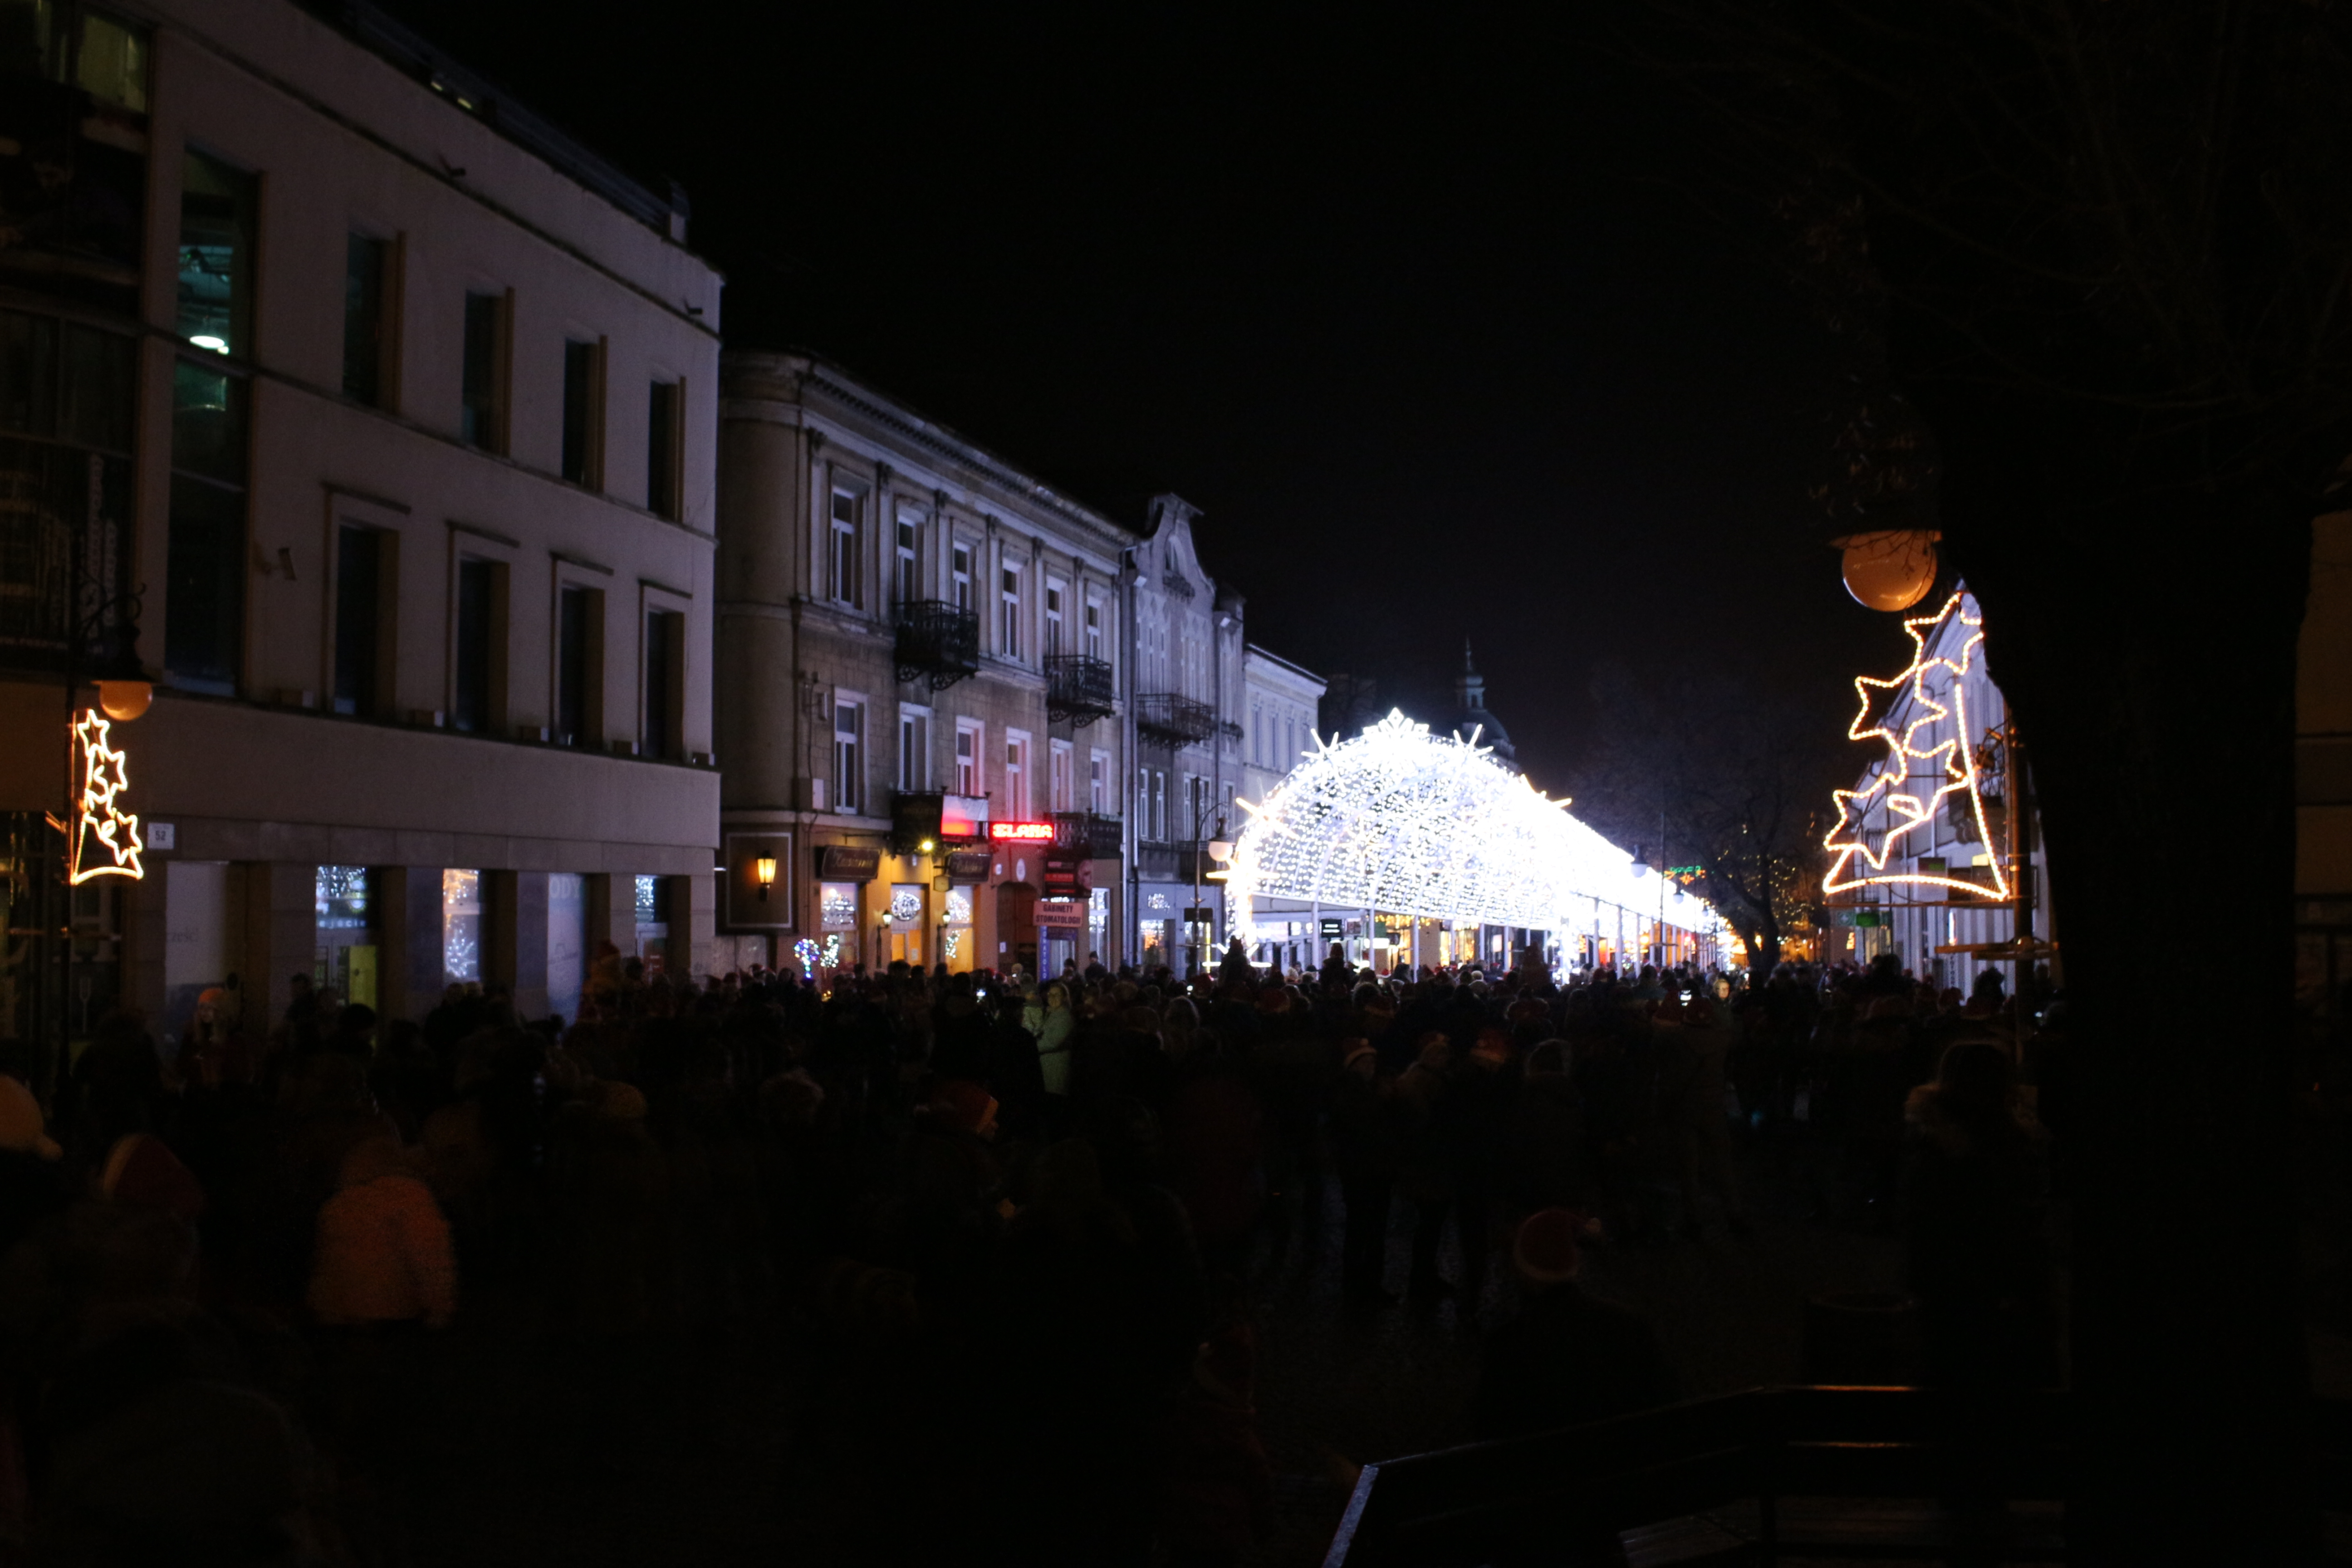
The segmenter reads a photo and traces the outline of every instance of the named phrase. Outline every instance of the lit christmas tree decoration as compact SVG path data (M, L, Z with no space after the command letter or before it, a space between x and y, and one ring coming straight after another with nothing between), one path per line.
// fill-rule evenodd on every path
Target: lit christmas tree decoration
M1318 746L1259 804L1239 802L1252 815L1237 838L1226 883L1227 907L1245 939L1255 937L1254 900L1265 896L1405 915L1542 930L1581 931L1608 905L1636 914L1657 909L1658 887L1634 876L1629 856L1496 760L1473 738L1439 737L1394 710L1354 740ZM1668 923L1683 931L1714 934L1721 921L1703 901L1685 896Z
M1965 589L1955 592L1936 614L1905 620L1916 650L1910 666L1892 678L1858 677L1853 682L1861 707L1848 731L1850 740L1882 742L1887 757L1864 789L1833 791L1840 817L1823 842L1834 858L1822 880L1825 893L1874 885L1930 885L2002 900L2011 894L1998 855L1990 859L1990 885L1930 872L1887 873L1885 867L1908 836L1924 826L1930 828L1924 849L1933 849L1932 824L1948 798L1958 795L1973 817L1977 842L1990 845L1976 755L1965 739L1972 733L1965 686L1983 642L1980 615ZM1968 632L1955 658L1929 652L1946 621L1954 617ZM1916 743L1921 732L1948 719L1953 722L1944 740L1924 748ZM1869 817L1883 808L1887 815L1874 850L1871 845ZM1896 731L1895 720L1906 688L1912 701L1908 721ZM1912 784L1922 778L1937 786L1924 797ZM1930 684L1941 672L1947 702Z

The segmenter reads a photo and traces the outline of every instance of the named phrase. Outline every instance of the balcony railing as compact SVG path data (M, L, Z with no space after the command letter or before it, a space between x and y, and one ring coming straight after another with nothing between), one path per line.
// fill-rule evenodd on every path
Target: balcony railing
M1185 744L1206 740L1214 732L1217 720L1210 705L1176 693L1149 693L1137 698L1137 724L1145 735L1174 744Z
M1055 813L1053 818L1057 829L1056 844L1087 847L1093 859L1118 859L1121 853L1121 820L1117 816L1084 812Z
M895 655L898 679L903 682L924 679L935 692L979 673L979 624L977 613L945 601L927 600L901 604L897 614Z
M1082 654L1053 654L1045 658L1048 717L1055 721L1067 721L1082 728L1113 710L1114 683L1112 668L1108 661Z

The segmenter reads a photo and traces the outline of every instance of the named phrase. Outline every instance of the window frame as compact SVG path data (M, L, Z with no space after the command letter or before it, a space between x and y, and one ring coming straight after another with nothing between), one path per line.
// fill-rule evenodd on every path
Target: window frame
M824 597L835 605L852 609L861 607L861 556L865 517L869 490L836 477L829 482L826 518L826 554L824 560ZM845 520L840 515L844 500L848 502L849 515Z
M958 718L955 722L957 742L954 761L958 795L970 798L984 798L988 795L986 759L986 722L975 718ZM964 745L968 737L970 743L969 752Z
M691 599L680 592L640 580L636 619L637 650L636 735L640 755L661 760L685 762L688 746L687 695L692 685ZM662 734L655 735L654 680L657 671L652 639L657 629L668 637L669 646L663 651L660 673L664 679ZM656 628L654 616L672 617L672 624Z
M514 289L509 287L476 288L469 283L464 293L461 341L458 433L464 444L501 458L511 454L511 370L514 328ZM475 302L487 302L491 324L487 363L482 366L487 384L481 388L483 405L478 408L475 400Z
M999 655L1010 662L1020 662L1022 658L1021 618L1024 586L1021 566L1008 558L1000 562L999 574L1002 616L999 630Z
M1034 805L1035 752L1030 732L1007 727L1003 731L1004 794L1008 820L1029 821L1037 819L1031 808Z
M869 703L865 693L836 688L828 707L830 807L837 815L866 815ZM841 722L845 710L854 716L845 747Z
M603 335L591 336L567 331L562 340L562 392L556 473L564 481L601 494L604 483L609 339ZM584 368L578 446L574 450L573 365L575 349Z
M901 701L898 705L898 729L895 778L900 794L928 794L931 776L930 743L934 715L929 706ZM908 746L910 730L915 736L915 745Z

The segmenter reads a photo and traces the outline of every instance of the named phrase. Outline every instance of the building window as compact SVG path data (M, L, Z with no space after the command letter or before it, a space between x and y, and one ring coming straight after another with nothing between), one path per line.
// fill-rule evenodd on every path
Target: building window
M922 597L919 582L919 519L916 513L901 512L896 521L894 588L896 603L902 606L914 603Z
M1089 597L1086 603L1084 616L1084 653L1087 658L1101 659L1103 645L1102 605L1100 600Z
M982 750L982 727L975 721L959 721L956 735L956 793L966 797L978 797L985 794L981 761Z
M1057 741L1051 743L1049 756L1050 774L1049 795L1051 811L1058 814L1075 810L1075 752L1070 742Z
M971 553L968 545L957 544L952 549L952 588L953 603L958 610L968 612L973 608L972 591Z
M208 364L182 360L174 367L171 493L166 571L165 667L179 683L225 695L234 694L241 666L247 545L247 384Z
M834 809L844 814L856 814L861 809L863 794L863 702L837 698L834 705Z
M452 727L469 733L494 733L499 729L504 693L508 567L502 562L462 557L457 567L451 708Z
M387 713L392 661L383 645L393 619L388 597L394 579L393 558L397 545L394 536L376 530L345 524L338 528L335 583L332 710L338 713L372 718Z
M1057 655L1063 651L1063 632L1065 587L1062 584L1048 580L1045 591L1045 621L1044 636L1044 652L1048 656Z
M357 233L348 235L343 325L342 390L347 396L370 406L383 406L388 401L390 246L385 241Z
M835 489L831 495L830 548L828 563L830 596L838 603L855 606L858 602L858 536L862 497L853 491Z
M929 744L930 715L927 710L903 705L899 711L899 723L897 788L904 793L918 793L929 788Z
M1107 753L1098 750L1092 752L1089 763L1089 792L1088 809L1097 815L1107 815L1109 810L1109 759Z
M681 382L657 380L649 383L646 508L657 516L675 521L681 515L681 466L679 458L683 445L683 390Z
M1020 578L1018 568L1007 566L1001 570L1002 616L1000 651L1006 659L1015 660L1021 658L1020 614L1021 608Z
M460 434L466 443L500 454L507 450L504 389L508 310L506 295L467 292L464 306Z
M1162 842L1169 841L1167 775L1165 770L1152 770L1152 793L1150 816L1153 840Z
M560 593L556 657L555 740L565 745L595 745L602 740L602 691L604 593L594 588L567 585Z
M568 341L564 342L561 475L566 481L593 488L601 485L601 453L603 442L604 346L601 342Z
M1029 742L1025 737L1008 735L1005 752L1005 802L1009 819L1024 821L1031 819L1028 762Z
M644 755L676 761L684 755L683 722L685 708L685 615L671 610L648 610L645 618L644 719L640 742Z
M194 349L250 359L257 180L254 175L193 151L184 156L178 256L177 331Z

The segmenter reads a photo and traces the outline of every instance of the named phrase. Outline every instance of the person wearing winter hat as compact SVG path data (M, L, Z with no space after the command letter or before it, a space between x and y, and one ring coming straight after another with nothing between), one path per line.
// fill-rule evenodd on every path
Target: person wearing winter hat
M1521 1310L1488 1339L1474 1407L1474 1430L1483 1438L1519 1436L1600 1420L1672 1401L1676 1383L1648 1324L1627 1308L1591 1296L1578 1285L1584 1217L1570 1208L1549 1208L1527 1216L1514 1237L1510 1259L1522 1282Z

